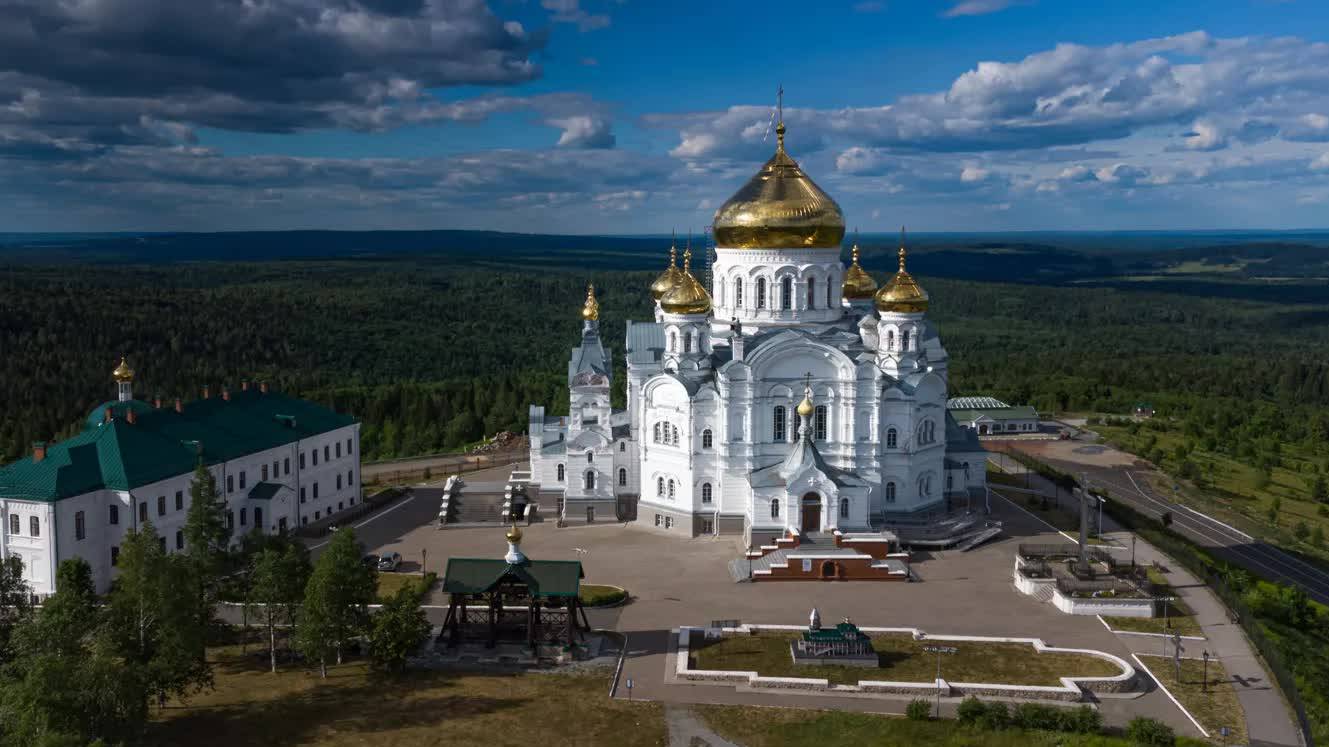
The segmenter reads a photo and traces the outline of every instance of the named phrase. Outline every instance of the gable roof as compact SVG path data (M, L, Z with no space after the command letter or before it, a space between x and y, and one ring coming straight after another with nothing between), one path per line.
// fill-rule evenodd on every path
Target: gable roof
M133 407L135 423L121 416L106 422L89 418L89 426L77 436L47 447L45 458L35 462L30 455L0 469L0 497L51 502L100 489L129 490L192 471L201 457L208 466L287 444L353 424L357 421L318 404L281 394L254 389L229 394L229 399L217 397L187 403L179 413L172 408ZM115 416L127 411L126 403L109 403L98 408L103 414L108 407Z
M584 577L580 561L530 560L518 565L509 564L506 560L486 558L450 558L447 565L442 589L448 593L477 594L489 591L510 575L527 585L533 597L574 597L578 595L580 579Z

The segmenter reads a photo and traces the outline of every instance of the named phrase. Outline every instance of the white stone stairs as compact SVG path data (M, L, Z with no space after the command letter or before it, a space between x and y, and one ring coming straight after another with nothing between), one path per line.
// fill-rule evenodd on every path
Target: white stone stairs
M974 548L985 542L998 536L1002 531L1002 527L998 526L991 526L985 528L966 537L953 547L954 551L965 552Z

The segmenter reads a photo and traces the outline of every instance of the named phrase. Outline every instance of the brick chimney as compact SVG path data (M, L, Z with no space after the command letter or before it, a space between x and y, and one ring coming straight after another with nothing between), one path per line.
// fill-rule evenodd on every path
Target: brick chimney
M46 458L47 443L43 441L38 441L33 443L32 448L32 462L37 463L42 461Z
M264 394L268 393L268 385L266 381L262 381L259 385L259 391Z
M202 389L202 399L208 399L210 396L210 387L206 384Z
M241 391L249 391L249 382L246 378L241 381Z
M110 423L113 419L114 415L112 406L107 406L104 412L104 423Z
M225 401L230 401L230 396L229 387L223 386L221 390L221 398Z
M163 405L163 401L160 395L159 395L154 398L153 404L155 409L162 409Z
M135 424L137 416L135 410L131 407L126 409L125 417L128 424Z
M182 400L179 396L174 399L174 408L175 412L179 413L183 413L183 405Z

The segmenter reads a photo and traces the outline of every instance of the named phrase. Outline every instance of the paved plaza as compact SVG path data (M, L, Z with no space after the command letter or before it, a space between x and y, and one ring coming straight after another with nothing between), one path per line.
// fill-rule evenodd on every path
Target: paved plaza
M724 619L771 624L805 624L811 607L817 607L828 621L848 616L861 625L879 627L917 627L934 634L1037 637L1054 646L1096 649L1128 659L1140 644L1110 632L1096 617L1066 615L1016 591L1011 580L1016 545L1021 542L1059 542L1067 540L1012 504L994 498L993 512L1007 530L999 540L968 552L915 552L916 583L830 582L733 583L726 562L742 553L741 540L733 537L687 539L659 534L634 524L610 523L559 529L550 521L524 528L523 551L533 559L580 559L588 582L620 585L630 591L632 602L616 609L590 611L592 625L628 634L628 653L622 678L634 680L633 698L685 703L726 703L848 709L888 713L903 712L905 700L823 695L779 695L742 691L729 686L675 683L665 679L673 628ZM421 498L403 502L361 524L356 532L369 550L401 552L406 561L404 569L417 569L423 555L430 570L441 572L449 556L498 557L507 549L500 528L437 529L434 522L439 507ZM1154 689L1136 697L1103 697L1100 706L1108 723L1120 725L1138 714L1161 718L1185 735L1200 736L1197 730L1161 691Z

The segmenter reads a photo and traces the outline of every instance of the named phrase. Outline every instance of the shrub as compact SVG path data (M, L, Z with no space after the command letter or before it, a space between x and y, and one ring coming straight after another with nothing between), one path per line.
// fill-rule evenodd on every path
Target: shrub
M1136 717L1129 722L1125 735L1134 743L1143 747L1170 747L1175 744L1176 738L1173 729L1169 726L1157 720L1144 717Z
M1061 709L1046 704L1034 703L1021 703L1015 707L1011 716L1012 725L1022 729L1041 730L1056 730L1061 728Z
M1071 710L1062 710L1059 714L1059 724L1058 728L1062 731L1086 734L1094 734L1100 732L1103 726L1103 718L1101 712L1088 705L1083 705Z
M922 698L911 700L907 706L906 713L908 719L918 721L925 721L930 719L932 710L932 704L928 701Z
M962 700L957 709L957 719L960 724L965 725L972 725L978 722L982 717L986 711L986 705L977 698L973 696L969 696Z
M1006 704L1001 702L987 703L982 715L978 720L977 724L982 730L993 731L1007 728L1010 723L1010 713Z

